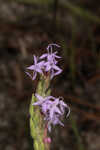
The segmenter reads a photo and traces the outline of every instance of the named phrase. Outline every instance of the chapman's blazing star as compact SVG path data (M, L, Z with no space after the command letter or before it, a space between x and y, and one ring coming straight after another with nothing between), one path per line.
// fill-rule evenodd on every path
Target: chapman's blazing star
M64 103L63 98L61 97L55 98L57 97L49 96L44 96L44 97L38 94L40 91L37 90L37 93L35 93L35 98L36 96L37 101L32 104L35 107L39 107L43 115L45 121L47 125L47 128L50 132L52 127L50 126L59 124L63 126L65 125L61 122L62 118L66 111L67 110L66 118L67 117L68 117L70 113L70 109L68 105ZM49 44L47 48L47 53L44 54L39 57L36 57L34 54L34 64L26 68L31 71L32 71L33 75L29 74L31 73L25 72L32 78L30 79L35 80L38 73L43 76L46 76L43 79L43 81L45 84L48 83L44 81L45 80L47 80L48 82L49 83L49 79L51 79L55 76L61 73L62 71L62 69L58 67L58 61L61 57L57 55L57 51L55 52L53 52L53 46L60 47L59 45L55 44ZM50 140L46 140L49 138L45 138L45 140L50 142ZM45 91L42 95L46 95ZM47 76L50 76L50 78L47 78ZM47 87L48 89L47 85L44 85ZM30 112L33 113L33 112L34 111ZM34 121L33 124L34 126ZM32 117L32 114L31 115Z

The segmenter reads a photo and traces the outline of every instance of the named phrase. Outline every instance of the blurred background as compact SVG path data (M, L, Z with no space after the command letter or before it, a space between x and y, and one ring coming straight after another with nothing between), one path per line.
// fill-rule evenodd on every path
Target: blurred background
M100 1L88 0L0 0L0 150L32 150L32 140L29 131L29 106L32 93L35 91L38 81L32 82L30 78L25 74L26 68L33 63L33 54L40 55L46 52L46 48L48 44L53 43L59 44L61 48L55 49L62 58L58 65L63 69L62 74L52 80L52 84L51 87L53 96L63 96L66 103L70 106L71 110L70 117L64 120L65 127L56 126L53 130L51 134L52 139L51 150L100 150Z

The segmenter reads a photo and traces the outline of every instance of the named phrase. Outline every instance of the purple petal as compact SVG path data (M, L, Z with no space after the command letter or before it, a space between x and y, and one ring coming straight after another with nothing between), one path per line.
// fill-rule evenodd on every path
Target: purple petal
M26 69L33 70L34 70L34 65L30 65L32 66L26 68Z
M37 62L37 58L34 54L34 63L36 66Z
M37 72L33 72L33 75L32 80L36 80L35 79L37 75Z
M42 110L45 114L46 116L46 114L50 108L50 104L47 104L43 103L42 106Z
M51 53L52 55L53 46L60 47L58 44L56 44L52 43L54 44L49 44L47 48L48 53Z
M52 119L54 114L54 110L52 108L50 111L50 118Z
M55 44L50 44L56 46L57 47L61 47L59 45L54 43Z
M48 54L46 53L39 57L41 59L45 59L43 58L47 57Z
M53 69L60 71L61 70L58 66L54 65L53 64Z
M38 72L42 74L43 74L43 71L39 68L37 66L36 71Z
M51 99L55 100L55 97L51 96L47 96L46 99Z
M58 70L55 74L54 72L54 76L55 76L61 73L62 71L62 69Z
M42 61L38 63L38 66L43 67L44 67L45 61Z
M60 105L64 107L68 107L67 104L65 104L61 99L60 101Z
M55 54L59 53L57 51L53 53L53 57L58 58L62 58L59 56Z
M53 56L56 58L62 58L60 56L56 55Z
M60 47L58 44L52 43L53 44L49 44L47 48L48 49L53 46Z
M58 122L61 126L65 126L64 125L59 119L59 122Z
M59 108L56 107L54 111L57 113L61 114L61 110L60 112Z
M52 121L53 125L59 124L60 121L59 120L56 116L55 119Z
M46 73L48 71L50 71L51 67L48 63L45 69Z
M39 101L32 104L33 105L35 106L36 105L41 105L41 102Z
M39 95L36 93L35 96L38 100L43 101L43 97Z
M50 78L52 79L55 75L53 68L51 71L51 75Z

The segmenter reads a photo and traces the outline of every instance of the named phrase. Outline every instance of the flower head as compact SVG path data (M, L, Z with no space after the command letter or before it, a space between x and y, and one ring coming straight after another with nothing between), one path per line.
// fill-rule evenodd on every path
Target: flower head
M34 80L36 79L37 73L44 75L45 75L45 72L47 75L48 71L51 79L55 76L61 73L62 72L62 68L61 70L57 65L58 61L57 59L62 58L59 56L55 54L57 54L57 50L56 52L53 52L53 46L60 47L59 45L55 44L49 44L47 48L47 53L46 53L39 57L36 57L34 54L34 65L32 65L26 68L29 70L34 71L32 72L33 74L32 76L30 73L26 72L27 75L30 76L31 79Z
M44 115L44 120L46 120L48 124L48 130L51 131L51 125L54 125L59 124L63 126L64 126L62 122L61 123L61 118L64 114L65 113L65 109L68 109L67 118L70 112L70 110L68 106L67 107L67 103L66 105L63 100L59 100L62 98L58 97L60 98L56 98L52 96L48 96L43 98L43 97L37 94L35 94L35 95L38 100L38 101L33 104L33 105L37 105L40 106L41 110Z
M52 63L57 64L58 60L57 62L56 58L62 58L60 56L56 55L57 53L57 51L53 53L53 46L60 47L59 45L55 44L49 44L47 48L47 53L44 54L39 58L42 59L46 58L48 60L46 61L54 62Z
M56 55L57 53L57 51L53 53L52 50L53 52L53 47L52 49L53 46L60 47L59 45L55 44L49 44L47 48L47 52L49 53L46 53L41 56L40 55L40 59L46 59L45 63L44 64L45 68L45 72L50 72L50 75L51 79L55 76L61 73L62 72L62 68L61 70L57 65L58 61L57 62L56 58L61 58L61 57Z

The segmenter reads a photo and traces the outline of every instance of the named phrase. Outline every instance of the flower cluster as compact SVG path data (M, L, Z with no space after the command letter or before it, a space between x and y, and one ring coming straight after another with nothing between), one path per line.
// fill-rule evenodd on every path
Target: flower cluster
M43 97L37 94L35 94L35 98L36 97L38 101L32 104L35 106L36 106L36 105L40 107L42 112L44 115L44 120L48 121L47 122L47 126L49 131L51 131L51 125L54 125L59 124L63 126L65 125L60 121L60 120L63 115L64 115L65 111L66 108L68 111L66 116L68 117L70 113L70 109L67 104L66 105L63 101L63 98L62 97L56 98L52 96Z
M62 72L62 68L61 70L57 65L58 61L55 59L60 58L62 58L56 55L57 53L57 51L53 53L52 50L52 46L56 46L59 47L59 45L55 44L49 44L47 48L47 53L46 53L39 57L39 58L34 55L34 65L29 66L28 68L27 66L27 69L33 71L33 75L31 77L31 74L27 72L26 71L27 75L29 75L33 81L34 79L35 81L37 74L37 73L42 74L42 75L48 72L49 72L51 80L54 76L55 76L61 73Z
M52 96L47 96L43 97L37 93L36 92L35 96L37 100L35 103L32 104L35 106L39 106L44 116L44 119L47 123L47 127L50 132L51 130L51 125L54 125L59 124L63 126L63 123L61 121L62 118L66 110L67 110L67 117L68 117L70 113L70 109L67 104L64 103L63 98L59 97L60 98L56 98ZM47 53L46 53L39 57L36 57L34 54L34 65L29 66L27 69L32 71L33 73L33 75L32 75L27 72L25 73L30 76L32 80L35 80L38 73L45 76L47 73L50 77L51 80L54 76L55 76L61 73L63 71L56 65L58 64L58 60L56 60L61 58L61 57L57 55L57 51L55 52L52 51L53 46L59 47L59 45L55 44L49 44L47 48Z

